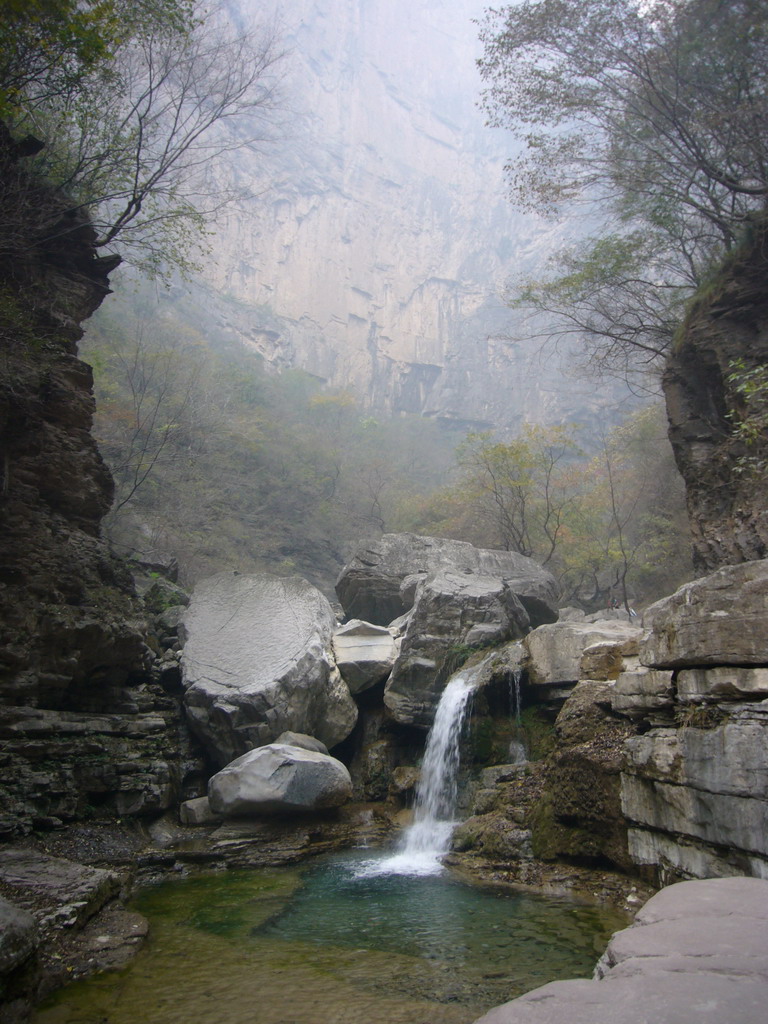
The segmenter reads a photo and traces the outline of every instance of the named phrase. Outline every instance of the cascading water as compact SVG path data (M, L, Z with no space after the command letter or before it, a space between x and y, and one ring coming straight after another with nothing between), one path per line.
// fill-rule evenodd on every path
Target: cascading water
M470 708L478 673L477 668L458 673L451 677L438 703L433 724L428 735L416 797L413 822L403 835L398 853L374 865L368 865L368 870L376 873L426 875L442 871L441 858L449 850L457 798L457 781L460 758L460 743L463 726Z
M521 688L522 670L518 668L513 671L510 686L510 697L511 711L514 717L515 727L518 736L510 741L509 748L510 763L523 763L528 759L525 744L521 738L522 734L521 725Z

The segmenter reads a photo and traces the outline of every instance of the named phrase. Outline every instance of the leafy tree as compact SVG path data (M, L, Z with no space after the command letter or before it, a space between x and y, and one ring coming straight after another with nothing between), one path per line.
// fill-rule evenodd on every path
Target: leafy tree
M162 264L187 267L188 254L209 215L244 194L225 169L212 170L220 158L238 148L256 146L268 137L275 124L281 52L274 29L267 26L246 35L237 34L222 13L204 11L189 0L35 0L29 9L14 6L0 18L0 35L9 45L6 58L0 62L0 108L15 135L30 133L46 144L36 160L38 172L70 199L69 213L87 209L97 230L97 246L111 249L119 238L121 251L129 260L157 273ZM67 228L61 208L55 208L47 224L42 217L39 232L43 241Z
M459 448L458 461L462 468L473 514L486 523L495 541L493 545L538 558L545 566L554 555L560 541L565 518L574 496L564 484L562 468L579 451L570 432L564 427L543 427L528 425L519 437L505 443L494 441L490 434L471 434Z
M509 165L512 196L523 207L554 214L574 203L587 202L602 213L602 234L565 254L564 261L543 284L529 286L523 297L542 310L561 317L561 330L591 337L595 353L607 353L609 370L639 359L652 366L668 349L682 300L699 283L715 259L734 246L753 215L763 208L768 190L768 141L763 127L768 120L768 25L764 0L580 0L526 0L488 13L481 32L486 52L479 65L487 85L485 104L491 123L513 130L525 148Z
M735 395L734 408L730 416L733 426L730 442L740 449L735 458L735 471L738 475L747 476L753 479L764 479L768 460L768 366L764 363L755 363L748 365L744 358L732 361L727 380Z

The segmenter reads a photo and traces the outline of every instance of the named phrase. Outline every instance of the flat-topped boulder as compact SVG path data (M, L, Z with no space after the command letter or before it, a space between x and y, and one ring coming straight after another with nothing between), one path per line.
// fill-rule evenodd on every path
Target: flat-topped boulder
M182 660L182 677L186 691L184 700L188 720L216 763L223 766L250 749L273 741L286 730L309 735L331 748L351 733L358 713L349 691L334 664L331 653L331 637L337 622L325 595L303 579L229 573L213 576L196 586L184 619L186 638Z
M207 796L212 811L225 817L317 811L337 807L352 798L352 784L348 770L340 761L326 754L286 744L274 743L250 751L235 760L211 778Z
M385 534L377 541L361 547L342 571L336 585L338 597L347 615L385 626L411 608L419 576L424 577L446 570L495 578L504 580L523 605L533 626L557 620L558 586L553 576L531 559L514 552L476 548L469 543L447 539L407 534ZM410 585L402 586L411 577Z
M615 678L622 670L622 659L637 655L642 628L625 621L605 620L596 622L568 621L544 624L533 630L525 637L524 644L528 654L526 665L531 684L541 686L574 683L582 678ZM591 668L596 675L588 674Z
M389 629L357 619L353 619L337 629L333 636L333 649L337 666L351 693L358 693L386 679L391 672L397 652L397 645Z
M708 576L685 584L674 593L651 606L644 613L643 620L650 633L641 647L640 658L643 664L658 668L672 668L717 665L768 665L768 559L724 567Z
M475 1024L617 1024L649 1024L652 1020L668 1024L754 1024L765 1019L768 982L764 951L768 940L768 880L738 877L683 882L660 890L637 915L634 925L614 934L598 966L595 980L554 981L484 1014Z

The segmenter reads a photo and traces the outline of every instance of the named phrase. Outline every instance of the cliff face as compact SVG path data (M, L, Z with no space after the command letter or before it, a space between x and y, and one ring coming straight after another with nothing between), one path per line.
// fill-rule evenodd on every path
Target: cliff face
M763 471L752 472L747 461L753 452L741 442L735 429L746 408L730 375L739 363L748 371L768 364L768 292L765 285L768 269L768 226L761 224L752 240L693 307L678 345L668 362L663 382L670 426L670 437L678 466L686 484L688 508L694 539L694 563L701 570L710 570L724 565L765 558L768 553L768 485Z
M596 406L595 394L559 379L552 360L542 366L533 347L519 344L531 330L501 300L509 279L527 272L563 240L563 227L515 212L507 200L504 171L510 138L486 128L477 106L480 90L476 17L483 13L483 0L342 0L332 5L298 0L282 18L293 69L287 88L290 108L305 114L292 123L277 167L270 156L270 175L254 208L233 214L220 225L213 244L216 262L205 275L215 289L235 300L222 314L243 340L276 368L296 367L352 392L379 413L418 413L469 426L509 425L554 418L579 419L579 412ZM250 149L235 157L243 180L258 173L261 164ZM229 5L246 22L259 18L256 0L240 0Z
M0 624L0 762L4 781L0 785L0 836L82 815L87 807L122 792L122 804L130 814L127 793L158 792L159 778L170 791L168 760L152 774L140 741L151 734L153 758L178 758L177 725L166 743L166 722L155 713L149 726L137 712L154 710L153 697L139 691L147 681L146 623L127 568L111 556L99 535L99 523L112 501L112 480L90 434L93 405L91 368L76 357L81 325L108 292L107 276L117 260L98 258L93 245L95 234L85 218L67 214L65 202L29 176L9 139L0 140L0 354ZM133 735L133 763L119 767L119 754L127 756Z

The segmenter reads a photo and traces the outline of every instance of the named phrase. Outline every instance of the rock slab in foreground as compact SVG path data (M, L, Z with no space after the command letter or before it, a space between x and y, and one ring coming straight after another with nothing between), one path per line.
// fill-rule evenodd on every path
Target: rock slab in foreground
M598 967L599 981L578 980L553 982L488 1012L475 1024L617 1024L693 1024L756 1024L764 1019L768 1002L768 971L764 953L768 939L768 880L740 877L682 882L664 889L653 897L638 914L633 926L614 934Z
M185 619L186 640L182 662L186 712L191 725L218 764L223 766L250 749L273 741L286 730L309 734L331 748L350 734L357 717L357 708L330 655L331 637L336 621L328 599L304 579L230 573L221 573L196 585Z
M211 778L209 785L209 802L213 812L228 817L286 812L306 812L337 807L352 798L352 785L349 773L342 763L328 755L298 747L275 743L250 751L237 759Z

